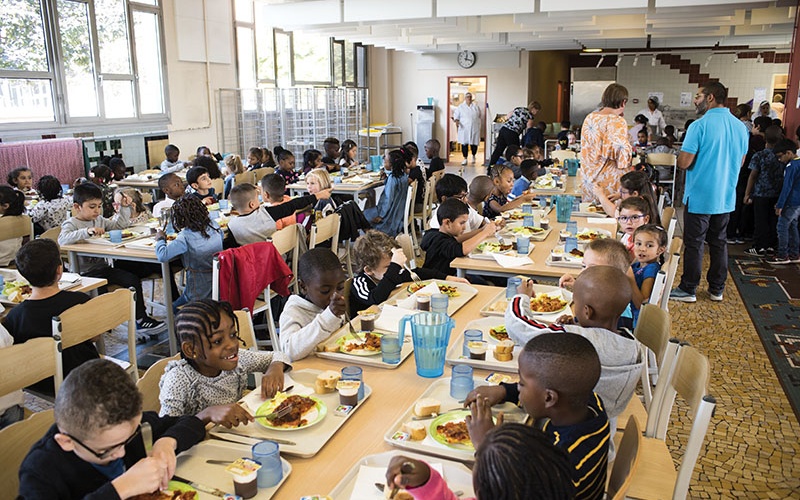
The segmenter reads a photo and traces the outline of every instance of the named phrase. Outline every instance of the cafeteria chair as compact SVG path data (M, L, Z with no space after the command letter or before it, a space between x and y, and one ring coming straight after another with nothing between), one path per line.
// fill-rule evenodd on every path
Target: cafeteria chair
M305 237L299 233L304 231L302 224L293 224L274 232L266 241L271 241L280 254L286 259L287 255L291 252L291 262L287 262L293 274L293 278L290 284L293 288L295 294L299 294L299 285L297 281L297 272L299 255L303 251L300 247L301 241L305 246Z
M216 178L211 180L212 187L218 199L223 199L224 191L224 179L220 178Z
M422 234L430 228L430 220L432 216L432 212L433 208L438 202L435 189L437 179L435 176L431 176L431 178L427 180L423 200L423 206L421 211L417 211L415 215L418 219L417 214L421 214L421 218L420 225Z
M575 159L577 156L575 152L571 150L555 150L550 153L549 158L554 159L552 160L557 160L562 163L567 159Z
M136 384L138 389L142 396L142 411L147 411L160 412L160 401L159 397L160 391L160 380L165 371L166 365L171 361L181 359L181 354L178 353L172 356L160 359L150 366Z
M246 171L235 175L233 185L238 185L246 183L254 184L254 180L253 171Z
M134 290L121 288L109 293L103 294L90 300L85 303L73 306L52 319L52 332L54 343L56 364L55 377L55 386L56 392L65 378L62 355L63 350L99 336L127 322L127 339L129 363L112 357L103 357L118 364L129 373L134 381L138 380L138 376L136 344L136 326Z
M624 500L640 461L640 455L639 451L641 447L642 437L638 423L635 417L632 415L628 418L624 432L617 450L616 456L609 472L609 476L606 491L606 498L609 500Z
M674 368L668 377L664 377L665 384L660 377L653 399L661 401L657 414L650 417L657 421L654 434L647 432L642 442L640 466L634 475L627 496L639 499L664 498L666 492L672 492L671 496L674 500L686 498L693 471L703 446L705 437L716 407L716 399L708 393L710 370L708 359L695 348L687 344L679 348ZM692 421L690 433L681 450L682 454L677 471L665 439L669 425L676 395L680 395L689 408L688 415Z
M671 153L650 153L646 155L646 162L654 167L659 173L659 178L658 185L666 184L671 185L669 189L671 202L671 205L674 205L675 195L675 183L677 159L676 155Z
M262 179L262 178L275 172L275 169L271 167L261 167L263 168L258 168L251 171L253 176L254 184L258 185Z
M652 304L659 304L666 288L665 284L667 279L667 273L663 270L659 270L654 280L653 286L652 288L650 297L647 303Z
M399 246L402 250L407 260L408 267L412 269L416 268L416 259L414 255L414 249L413 244L409 235L402 233L395 238Z
M419 246L416 233L414 226L414 208L417 189L417 181L413 181L408 187L407 195L405 200L404 211L404 219L403 232L411 237L415 250Z
M21 390L40 381L54 376L56 371L56 362L51 339L45 338L33 338L21 344L15 344L0 349L0 397L7 395L15 391Z
M0 217L0 241L10 240L12 239L28 237L30 239L34 239L34 232L32 220L28 215L20 215L16 216L8 216Z
M683 244L682 238L676 237L671 240L666 258L665 265L667 266L666 275L666 280L664 284L664 290L661 296L659 305L663 310L668 310L669 298L669 291L672 289L677 272L680 258L680 251Z
M258 344L252 319L250 312L247 308L240 310L235 310L234 312L238 325L238 335L242 342L242 348L247 349L258 350Z
M330 240L333 253L338 254L338 235L341 222L341 218L339 214L333 213L321 219L317 219L312 226L309 238L309 250L314 248L321 243Z
M61 226L56 226L42 233L38 238L52 240L58 244L58 238L60 234L61 230ZM68 252L60 250L61 259L65 269L69 268Z
M28 418L10 425L0 431L0 450L2 450L2 459L0 459L0 482L3 486L2 491L9 498L13 498L18 494L19 484L19 470L22 462L33 445L41 438L54 423L54 409L35 413Z

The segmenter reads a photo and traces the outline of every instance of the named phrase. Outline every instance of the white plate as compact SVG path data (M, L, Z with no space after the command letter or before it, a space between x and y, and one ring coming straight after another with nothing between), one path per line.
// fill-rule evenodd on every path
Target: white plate
M486 316L504 316L508 303L505 296L505 290L503 290L483 307L480 311L481 315ZM536 294L541 293L545 293L549 295L558 295L569 304L572 300L572 293L568 290L554 286L535 284L532 288ZM566 312L563 310L557 313L534 313L535 318L544 322L552 322Z

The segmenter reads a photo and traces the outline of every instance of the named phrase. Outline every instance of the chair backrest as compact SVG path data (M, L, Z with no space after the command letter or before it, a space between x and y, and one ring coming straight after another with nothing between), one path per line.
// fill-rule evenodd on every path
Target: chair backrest
M716 406L716 400L708 394L710 375L710 367L707 357L691 346L683 345L678 352L674 368L669 377L669 383L663 385L664 391L659 412L655 438L665 439L675 397L678 393L690 408L689 415L692 419L692 427L686 443L672 498L685 498L697 459L703 447L703 442Z
M675 166L677 158L674 154L670 153L650 153L646 155L646 160L648 164L655 166Z
M312 226L309 241L309 249L313 249L320 243L326 241L331 240L331 250L336 254L338 250L338 237L341 219L339 214L333 213L323 218L316 220Z
M404 208L404 227L403 232L410 234L409 231L413 230L414 210L415 200L417 188L417 181L413 181L408 187Z
M258 184L264 176L274 173L275 169L271 167L264 167L256 169L251 171L253 178L254 184Z
M660 303L660 307L668 311L669 295L669 290L671 290L676 276L680 258L680 250L683 243L683 239L675 237L671 242L669 251L670 251L669 259L666 263L667 267L665 285L665 291L662 295Z
M253 171L246 171L240 174L236 174L234 177L234 185L237 185L247 183L254 184L254 180Z
M664 360L671 332L671 321L668 313L655 304L644 304L639 314L634 334L637 340L646 348L653 352L659 372L664 366ZM653 397L649 371L649 357L647 352L643 352L644 365L641 377L645 407L649 410L652 406L651 402Z
M662 298L666 287L667 273L663 270L659 270L654 280L653 286L652 288L650 297L647 303L652 304L660 304Z
M42 233L39 237L43 239L48 239L57 242L61 231L61 226L56 226Z
M662 224L665 228L667 232L667 240L671 245L674 235L677 224L677 218L673 215L670 219L666 219L662 218ZM673 213L674 215L674 209L672 209ZM665 214L667 211L665 208ZM670 209L672 207L667 207Z
M137 387L142 395L142 411L149 411L160 412L160 401L159 396L160 392L159 383L168 362L180 359L181 356L179 352L173 356L160 359L148 368L142 377L136 383Z
M556 159L562 162L567 159L576 159L576 153L571 150L555 150L550 153L549 157L552 159Z
M610 500L620 500L624 499L638 465L640 456L639 451L642 445L643 438L637 421L635 417L631 414L625 427L623 436L617 450L611 471L606 492L606 498Z
M416 265L412 240L410 235L403 233L396 235L396 240L405 255L407 259L407 262L410 268L414 269Z
M14 498L17 494L19 487L19 470L22 462L32 446L41 438L54 423L54 409L35 413L27 419L13 424L0 431L0 450L2 450L2 459L0 459L0 482L3 486L3 490L9 496L6 498Z
M26 215L19 215L17 216L8 216L0 217L0 241L18 238L27 236L32 239L34 235L33 225L30 217Z
M250 349L255 348L257 351L257 342L255 334L255 331L250 311L247 309L233 311L237 319L239 328L238 332L240 338L243 342L243 347L246 349ZM265 300L269 300L268 296Z
M443 169L444 170L439 170L433 173L432 176L434 178L438 181L439 180L445 175L446 171Z
M21 344L12 345L4 348L0 348L0 396L22 389L42 380L55 376L56 362L51 338L33 338ZM29 362L29 360L36 360L36 362Z
M426 181L425 193L423 198L422 217L422 222L424 230L430 229L430 222L433 207L436 201L436 195L435 191L436 179L434 175Z
M214 190L218 198L223 198L224 190L224 179L220 178L216 178L211 180L212 187Z
M292 253L289 265L294 276L293 281L294 283L295 293L299 293L299 286L297 280L297 273L300 250L299 245L301 241L300 232L303 226L299 224L292 224L272 233L268 241L271 241L280 254L284 256L290 252Z
M138 380L138 370L136 360L136 329L134 291L122 288L110 293L104 294L94 298L85 303L71 307L52 320L53 336L55 340L56 365L55 376L55 385L56 391L64 379L64 370L61 353L65 349L91 339L127 322L128 336L128 350L130 366L129 371L134 379Z
M660 215L662 225L665 229L670 222L675 216L675 211L674 207L664 207Z

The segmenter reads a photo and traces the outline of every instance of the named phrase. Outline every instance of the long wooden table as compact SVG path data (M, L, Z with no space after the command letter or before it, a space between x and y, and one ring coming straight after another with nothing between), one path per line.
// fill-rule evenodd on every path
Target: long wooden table
M332 193L337 194L342 194L352 196L357 203L359 194L364 191L384 185L384 181L380 180L375 180L367 183L360 183L354 184L345 182L332 184ZM292 197L297 196L307 191L307 184L304 182L298 182L287 185L287 189L289 189Z
M397 449L384 442L383 436L392 424L420 397L427 387L437 379L422 378L416 374L415 362L412 355L396 369L392 370L360 365L363 370L364 382L374 390L371 396L364 404L331 439L316 456L309 458L286 457L293 466L293 471L274 498L283 499L298 499L305 495L329 493L352 466L363 456ZM480 317L480 309L498 294L502 288L472 285L479 291L477 295L452 316L456 323L450 339L451 346L470 321ZM312 355L293 364L295 369L309 368L323 370L341 370L346 364L338 361L322 359ZM486 377L490 372L476 369L475 376ZM449 377L450 368L446 366L444 376Z

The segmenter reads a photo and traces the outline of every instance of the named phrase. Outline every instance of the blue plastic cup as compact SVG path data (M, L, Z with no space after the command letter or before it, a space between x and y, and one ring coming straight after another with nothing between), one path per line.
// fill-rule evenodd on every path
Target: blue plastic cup
M265 440L252 446L251 450L252 454L252 458L261 464L261 468L257 471L257 483L259 488L269 488L277 485L283 477L283 469L280 457L278 443L270 440Z
M394 334L384 334L381 339L382 362L389 364L396 364L400 363L401 357L402 343L399 336Z
M122 240L122 231L120 230L112 230L110 231L109 232L109 237L111 242L114 243L120 243Z
M565 241L565 253L569 253L573 250L577 249L577 238L573 236L574 237L567 237Z
M560 223L565 223L569 221L571 217L572 210L573 196L569 195L557 195L555 200L556 204L557 221Z
M474 389L473 371L472 367L465 365L454 365L452 369L450 385L450 396L457 401L461 401L465 399L470 392Z
M571 235L576 236L577 234L577 221L573 221L571 220L566 223L566 231L570 232Z
M468 343L472 341L483 341L483 331L476 329L469 329L464 331L463 340L462 355L465 357L469 357L469 352Z
M430 298L430 304L431 312L438 313L448 314L449 301L449 297L447 295L439 293L440 294L432 294Z
M333 179L333 183L336 184L340 184L342 183L342 179L341 176L334 176Z
M344 380L356 380L361 382L358 393L358 399L359 401L363 400L364 396L364 391L363 372L360 367L352 366L342 368L341 373L342 374L341 379Z
M221 210L227 210L229 207L229 200L225 199L222 199L218 201Z
M521 207L522 207L522 210L523 214L532 214L533 208L533 207L532 203L523 203Z
M523 255L527 255L530 250L530 241L529 237L525 236L517 236L517 250L518 254Z
M215 220L219 218L220 218L220 212L216 210L214 211L209 212L209 217L211 220Z
M528 227L533 227L535 223L534 217L531 213L531 215L524 215L523 220L523 226Z
M62 194L66 194L69 190L70 189L70 185L68 184L61 184Z
M507 281L506 294L506 299L511 300L517 293L517 287L522 283L522 278L514 276L516 277L509 277Z

